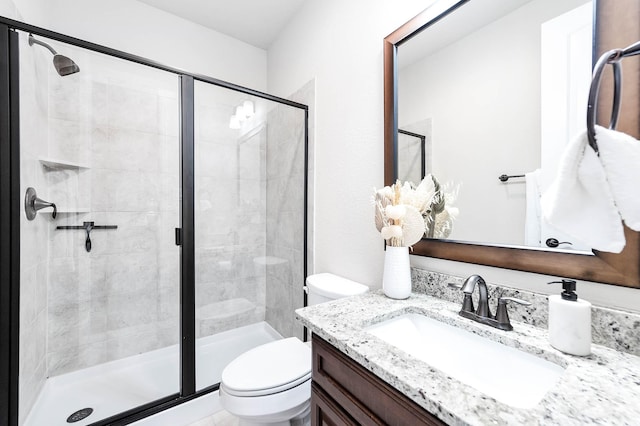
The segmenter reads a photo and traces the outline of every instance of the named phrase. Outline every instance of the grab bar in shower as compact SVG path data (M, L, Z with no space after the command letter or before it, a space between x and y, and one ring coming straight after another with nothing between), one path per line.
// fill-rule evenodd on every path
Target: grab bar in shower
M55 229L60 230L75 230L82 229L86 231L85 248L87 252L90 252L92 248L92 243L90 238L90 234L92 230L117 229L117 225L100 225L96 226L93 221L89 222L83 222L83 226L59 226Z

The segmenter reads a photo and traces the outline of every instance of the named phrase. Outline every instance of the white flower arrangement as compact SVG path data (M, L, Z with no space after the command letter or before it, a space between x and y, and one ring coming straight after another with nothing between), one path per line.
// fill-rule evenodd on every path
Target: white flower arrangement
M458 215L458 209L451 206L457 196L457 187L447 193L432 175L428 174L416 187L409 182L402 183L398 180L394 185L386 186L379 190L374 190L375 218L376 227L389 246L398 247L410 247L419 241L425 236L432 238L446 238L451 232L453 220Z

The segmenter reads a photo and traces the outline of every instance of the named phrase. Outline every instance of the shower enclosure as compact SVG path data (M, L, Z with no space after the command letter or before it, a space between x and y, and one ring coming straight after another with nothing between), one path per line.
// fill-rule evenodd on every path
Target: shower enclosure
M398 179L402 181L408 181L417 184L423 179L426 174L426 136L418 133L401 129L398 129L398 157L397 161L398 165Z
M124 424L217 390L223 367L239 354L262 343L289 336L303 337L303 328L294 321L294 310L305 303L303 285L306 274L308 109L305 105L199 75L189 74L144 59L0 17L0 206L0 333L0 425Z

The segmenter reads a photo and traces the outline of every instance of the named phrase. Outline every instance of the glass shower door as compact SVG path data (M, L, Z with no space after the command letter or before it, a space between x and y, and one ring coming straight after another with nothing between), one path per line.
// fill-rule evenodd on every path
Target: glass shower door
M21 192L31 188L38 198L57 206L40 209L30 221L25 213L21 221L21 261L20 376L19 405L20 425L89 424L179 392L179 328L180 248L175 245L174 229L180 226L179 82L176 75L39 37L29 44L29 34L20 33ZM53 56L44 42L76 64L52 64Z
M296 322L294 310L303 306L305 197L305 110L257 96L196 80L195 87L195 170L195 275L196 389L200 390L220 382L223 368L235 358L251 348L284 337L302 337L302 326Z

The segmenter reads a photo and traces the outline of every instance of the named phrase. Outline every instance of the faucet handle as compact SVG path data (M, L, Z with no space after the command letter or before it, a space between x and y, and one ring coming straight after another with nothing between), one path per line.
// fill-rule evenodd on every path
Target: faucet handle
M504 304L509 301L517 303L523 305L527 306L531 305L531 303L527 301L524 301L524 300L512 297L500 297L498 300L499 305L502 302Z
M448 287L458 289L462 289L463 285L464 284L459 283L449 282L447 285Z
M498 304L495 319L502 326L499 328L506 330L512 330L513 328L510 322L507 309L507 302L514 302L523 305L528 306L532 304L530 302L519 299L512 297L498 297Z

